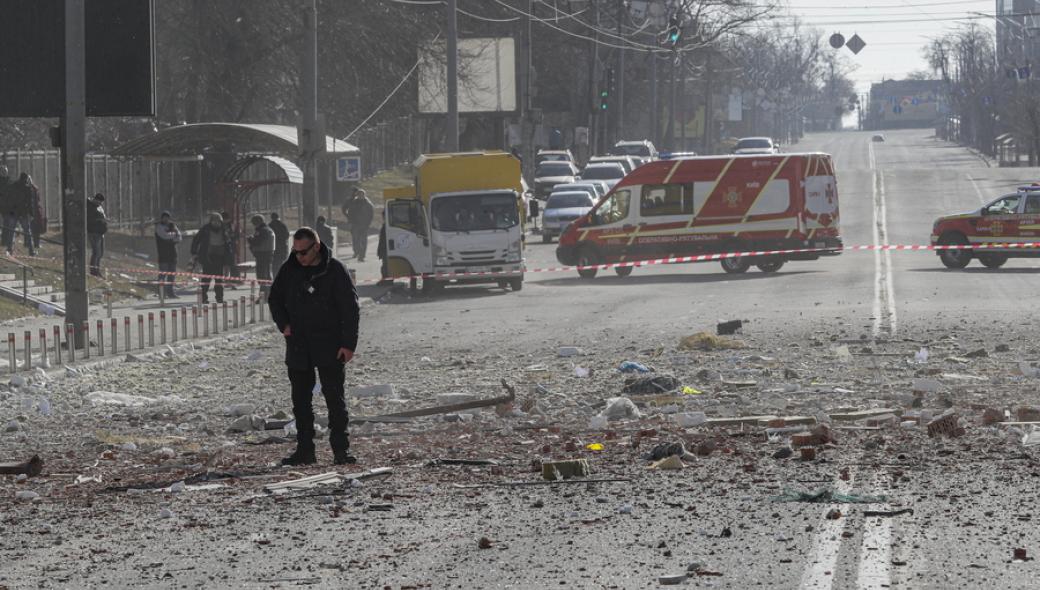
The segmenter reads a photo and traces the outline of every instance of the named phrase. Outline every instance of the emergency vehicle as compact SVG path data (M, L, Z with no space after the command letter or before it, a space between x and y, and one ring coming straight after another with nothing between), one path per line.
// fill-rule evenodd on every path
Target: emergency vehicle
M763 272L776 272L789 260L814 260L825 254L840 254L839 211L837 185L831 156L822 152L772 155L714 156L655 161L640 167L620 181L589 213L574 221L560 237L557 256L561 263L586 267L600 264L646 260L699 254L796 249L812 249L816 251L772 256L722 258L721 265L727 273L744 273L753 263ZM619 277L631 274L633 266L614 267ZM578 268L582 277L593 278L597 268Z
M1006 194L977 210L968 213L940 217L934 223L930 241L934 245L961 245L984 246L977 249L945 249L936 251L940 259L947 268L958 269L966 267L974 257L987 268L998 268L1005 264L1009 258L1031 258L1040 257L1040 248L1000 248L1002 244L1040 241L1040 182L1027 186L1019 187L1015 193Z

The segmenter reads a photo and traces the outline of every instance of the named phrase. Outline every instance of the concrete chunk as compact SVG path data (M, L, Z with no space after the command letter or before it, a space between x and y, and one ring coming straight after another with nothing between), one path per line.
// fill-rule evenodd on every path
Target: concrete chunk
M550 481L580 477L588 477L591 473L591 468L587 459L579 459L575 460L571 460L547 462L542 463L542 473L543 479Z

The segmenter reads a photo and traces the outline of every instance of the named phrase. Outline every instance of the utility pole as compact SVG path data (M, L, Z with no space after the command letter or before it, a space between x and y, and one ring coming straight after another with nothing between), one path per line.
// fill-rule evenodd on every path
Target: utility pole
M65 112L61 125L63 135L62 164L63 193L62 198L63 211L64 273L66 300L65 322L73 326L75 347L89 346L84 337L82 327L88 319L86 236L85 154L86 146L85 0L65 0Z
M300 224L307 225L313 224L320 210L316 160L319 153L324 152L325 144L324 132L319 129L317 69L317 11L316 0L305 0L303 17L304 31L301 78L303 99L302 103L302 128L300 134L300 148L303 154L302 160L304 176L302 202L303 218Z
M533 122L530 115L531 101L532 39L532 23L531 18L534 8L534 0L528 0L526 13L521 17L521 24L520 37L521 41L520 52L520 69L519 73L520 103L518 107L520 126L520 137L522 144L520 153L523 157L523 164L529 168L535 159L530 140L533 136Z
M703 120L704 122L704 131L703 136L705 153L714 153L713 139L714 129L714 111L713 98L714 94L713 81L713 71L711 61L712 54L709 49L705 60L706 80L705 112Z
M599 17L596 3L592 3L590 7L594 14L592 19L596 24L593 40L591 40L589 56L590 61L588 69L589 75L588 99L589 119L589 146L590 156L598 153L600 131L598 123L600 111L597 99L599 93L597 89L599 80Z
M649 138L652 143L658 144L659 122L659 114L660 112L658 96L658 57L652 50L649 54L650 64L650 105L651 109L650 118L650 129Z
M620 47L624 47L624 42L619 39L620 46L618 50L617 71L615 78L617 86L616 99L615 118L616 126L614 134L614 140L624 140L624 99L625 77L625 56L626 50ZM625 5L624 0L617 0L617 37L623 37L623 24L625 12Z
M447 106L446 129L447 152L459 152L459 123L458 100L458 49L457 12L457 0L447 0Z

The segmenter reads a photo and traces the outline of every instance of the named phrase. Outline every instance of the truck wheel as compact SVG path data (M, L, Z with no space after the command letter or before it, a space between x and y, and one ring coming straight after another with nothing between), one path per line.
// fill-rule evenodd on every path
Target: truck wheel
M784 265L786 261L777 259L778 260L770 260L761 262L756 265L759 270L765 273L772 273L776 272L781 269Z
M981 264L988 268L995 269L999 268L1007 262L1009 257L1003 254L981 253L976 256Z
M585 247L579 251L577 262L579 277L587 279L593 279L597 274L598 268L581 268L579 267L594 266L600 264L598 255L591 248Z
M542 236L542 242L545 243L551 243L552 241L552 235L546 231L544 230L543 229Z
M941 261L947 268L954 269L963 269L969 264L973 256L972 250L968 249L945 249L940 251L939 256ZM943 236L939 243L941 245L967 245L969 242L965 236L958 234Z
M619 266L614 268L616 275L623 278L631 275L634 269L634 266Z
M733 274L740 274L745 272L750 268L751 264L746 257L733 257L731 258L722 258L720 261L721 266L726 273Z
M513 291L521 291L523 286L523 277L517 278L509 279L509 285Z

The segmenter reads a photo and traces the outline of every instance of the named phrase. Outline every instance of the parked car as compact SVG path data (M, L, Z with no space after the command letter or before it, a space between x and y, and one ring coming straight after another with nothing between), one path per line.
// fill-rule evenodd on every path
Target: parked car
M872 137L872 141L875 142L885 142L885 136L882 134L874 134Z
M622 165L626 174L630 173L644 163L640 157L622 156L593 156L588 163L618 163Z
M766 154L772 154L779 153L779 150L770 137L746 137L738 140L738 141L732 153L739 155Z
M1040 258L1040 249L1010 246L1015 243L1029 243L1037 241L1036 229L1040 223L1040 182L1027 186L1019 187L1016 193L1006 194L982 207L971 212L940 217L934 223L931 235L931 244L950 247L936 251L943 265L952 269L965 268L974 257L985 267L993 269L1001 267L1011 258ZM998 244L1010 244L999 248Z
M588 213L594 207L596 200L588 192L580 191L563 191L551 195L546 204L542 218L543 222L542 233L543 242L548 243L552 241L553 237L560 235L571 222Z
M611 154L617 155L634 156L642 159L642 163L646 163L658 159L658 151L652 142L648 140L640 140L638 141L618 141L610 151Z
M609 162L611 163L602 162L604 163L589 163L582 172L578 179L582 181L597 180L605 181L609 188L613 188L626 174L623 166L619 163Z
M690 158L699 156L696 152L690 151L684 152L659 152L659 159L664 160L673 160Z
M546 161L559 161L575 163L574 157L570 150L539 150L536 155L536 165Z
M581 181L562 185L558 185L553 189L553 193L561 191L576 190L582 190L590 193L593 197L597 201L609 191L607 184L603 181L590 180L588 181Z
M573 163L564 161L545 161L537 166L535 174L535 189L534 193L537 198L546 198L551 192L553 187L559 184L564 184L574 182L577 175L577 169Z

